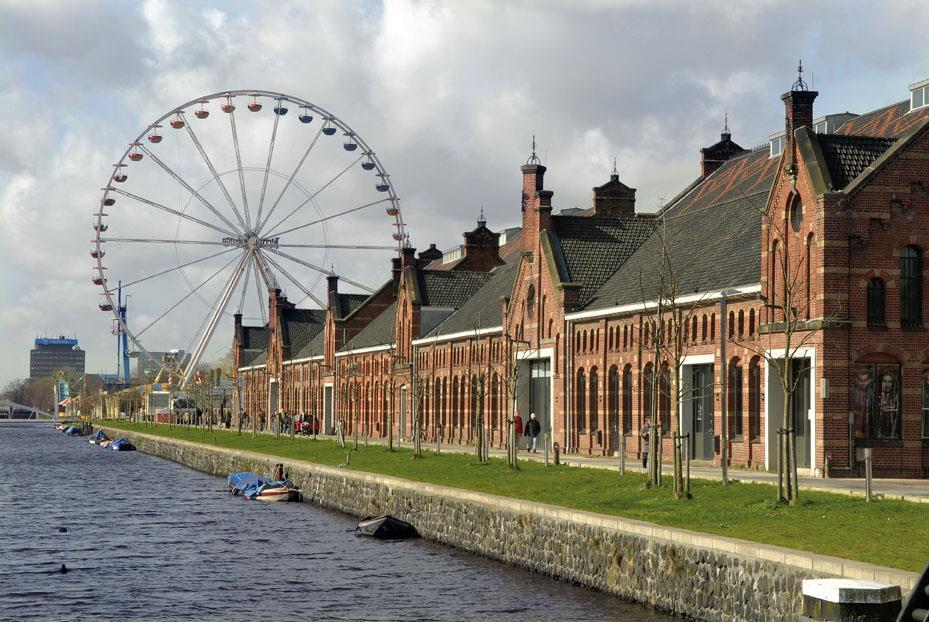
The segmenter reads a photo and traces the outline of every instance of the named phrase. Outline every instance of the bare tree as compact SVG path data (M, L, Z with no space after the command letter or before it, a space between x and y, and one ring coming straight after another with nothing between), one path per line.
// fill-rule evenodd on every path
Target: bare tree
M467 375L472 397L472 427L476 431L475 446L475 454L479 462L487 462L489 450L487 439L485 416L485 404L488 391L488 386L494 372L490 359L489 352L485 352L480 342L478 326L475 326Z

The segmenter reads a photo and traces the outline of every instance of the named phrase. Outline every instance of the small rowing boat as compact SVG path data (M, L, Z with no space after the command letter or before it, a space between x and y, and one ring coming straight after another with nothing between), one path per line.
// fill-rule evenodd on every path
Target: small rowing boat
M381 515L383 516L373 517L369 516L362 519L357 526L357 531L362 535L368 536L381 539L402 539L416 537L419 535L415 527L411 524L390 515Z
M228 485L232 494L250 499L262 501L300 501L300 489L288 480L275 480L259 476L253 473L245 472L231 473L228 478Z

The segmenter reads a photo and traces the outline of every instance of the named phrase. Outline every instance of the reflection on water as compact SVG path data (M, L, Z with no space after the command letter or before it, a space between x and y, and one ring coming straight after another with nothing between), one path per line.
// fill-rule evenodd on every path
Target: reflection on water
M307 504L263 504L232 497L225 490L224 480L137 452L110 452L88 444L84 438L65 436L46 425L0 424L0 471L6 476L0 497L0 592L3 596L2 619L77 620L98 619L295 620L599 620L654 621L672 619L634 604L422 540L384 543L354 536L354 519ZM70 572L59 572L64 563Z

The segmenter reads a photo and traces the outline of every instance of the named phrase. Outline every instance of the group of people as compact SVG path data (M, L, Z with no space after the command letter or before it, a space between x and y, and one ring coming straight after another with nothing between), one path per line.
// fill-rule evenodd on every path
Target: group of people
M538 438L542 431L541 425L537 418L535 413L530 413L530 419L523 426L523 421L519 412L517 411L514 418L515 433L517 437L521 436L525 436L527 440L527 451L537 454Z

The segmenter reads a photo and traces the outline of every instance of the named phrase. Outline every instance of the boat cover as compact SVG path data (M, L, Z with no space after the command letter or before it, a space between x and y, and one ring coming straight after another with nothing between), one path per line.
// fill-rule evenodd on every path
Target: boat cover
M89 438L90 441L93 441L98 443L109 439L108 435L102 430L98 430L92 434Z
M228 483L233 494L245 496L250 499L254 498L267 488L275 488L285 486L295 488L293 484L285 480L275 480L259 476L253 473L245 472L238 472L228 475Z
M116 440L109 444L108 449L115 451L132 451L136 449L134 445L133 446L131 442L124 438L121 438Z
M64 434L69 435L76 435L80 436L83 435L81 428L74 426L70 426L64 430Z

